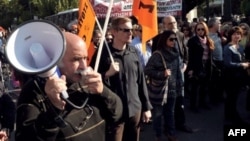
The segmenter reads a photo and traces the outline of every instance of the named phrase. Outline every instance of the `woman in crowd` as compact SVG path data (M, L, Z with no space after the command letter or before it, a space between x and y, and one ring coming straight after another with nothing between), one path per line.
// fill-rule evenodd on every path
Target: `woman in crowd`
M208 87L211 75L212 69L212 51L214 50L214 46L213 42L210 37L209 39L208 32L208 28L205 22L199 22L195 27L195 36L194 36L189 40L187 45L189 49L189 58L188 71L188 75L192 80L191 84L190 103L191 109L195 112L199 112L199 107L202 107L207 109L209 108L208 104L206 100L208 96Z
M184 43L186 46L188 41L193 35L192 29L189 23L188 22L184 23L181 27L181 32L183 32L184 36Z
M192 36L194 36L194 34L193 34L191 24L187 22L185 22L181 27L181 32L183 32L184 36L184 44L186 47L189 40ZM188 95L189 97L190 91L190 80L188 76L187 71L185 71L184 74L185 78L184 81L185 79L184 84L185 82L184 86L185 85L184 87L185 91L185 95Z
M150 101L153 106L153 124L154 130L156 134L156 140L159 141L161 140L162 129L161 128L162 124L161 123L162 115L164 119L164 133L167 137L169 141L177 141L174 116L174 112L176 99L177 95L181 93L177 91L183 86L183 82L181 78L181 74L179 58L179 54L175 44L176 44L176 34L172 31L168 30L163 32L159 40L157 47L158 52L154 53L149 60L145 68L145 74L151 78L160 81L164 82L165 80L165 85L167 85L168 90L165 91L165 93L158 94L154 93L149 94ZM166 67L164 68L163 58L166 63ZM161 54L163 56L162 60ZM157 53L159 52L162 54ZM167 83L168 80L168 85Z
M248 24L244 23L240 23L242 24L239 24L239 26L242 30L243 34L242 33L242 37L239 43L245 50L247 43L248 45L249 40L250 30L250 26L249 28Z
M242 37L243 33L242 29L238 26L234 26L229 32L229 42L224 48L224 56L225 76L225 88L226 92L225 111L225 116L226 120L233 122L239 122L239 116L237 112L236 105L238 96L241 89L246 83L245 79L247 78L246 75L246 70L249 66L249 63L243 62L244 56L244 49L239 43Z

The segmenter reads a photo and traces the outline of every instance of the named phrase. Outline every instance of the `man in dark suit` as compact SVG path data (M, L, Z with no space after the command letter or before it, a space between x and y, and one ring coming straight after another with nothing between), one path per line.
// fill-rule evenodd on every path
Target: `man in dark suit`
M175 32L176 34L177 39L176 44L176 49L177 47L180 54L180 62L183 64L180 64L180 65L182 72L182 77L184 82L184 73L187 67L188 59L188 53L187 48L184 44L184 36L178 29L177 23L175 17L171 16L166 16L168 17L164 17L163 21L164 29L167 30L171 30ZM184 110L184 86L180 89L182 89L180 96L178 96L176 100L175 111L175 118L176 128L180 130L185 132L192 133L194 132L194 130L187 126L186 123L185 115ZM152 52L153 52L161 45L158 45L158 42L161 36L161 34L159 34L153 38Z
M113 36L114 36L113 41L109 44L110 54L106 47L103 48L102 53L100 58L100 62L98 72L102 73L104 83L121 98L123 106L123 115L120 121L113 124L107 125L108 130L107 141L139 141L141 118L144 122L148 122L151 117L151 112L152 106L149 100L148 95L147 88L145 80L142 66L140 63L138 55L134 47L130 46L129 44L132 38L132 19L123 17L118 17L112 20L110 30ZM91 61L91 66L94 66L95 61L97 57L97 53L96 51ZM114 59L115 63L111 62L111 57Z

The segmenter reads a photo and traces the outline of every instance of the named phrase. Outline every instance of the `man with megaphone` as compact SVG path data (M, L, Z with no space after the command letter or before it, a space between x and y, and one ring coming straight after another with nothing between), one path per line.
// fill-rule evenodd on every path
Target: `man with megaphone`
M65 31L64 35L66 40L66 51L59 64L58 67L61 73L61 77L49 77L38 82L39 78L30 80L23 86L18 100L16 128L16 141L52 141L59 140L82 141L105 141L105 122L114 122L120 119L122 112L122 105L121 101L117 95L103 85L102 79L100 74L87 67L87 60L88 58L86 44L81 38L74 34ZM69 104L62 98L61 94L63 91L67 91L69 95L69 100L74 103L79 105L83 104L82 108L75 108Z

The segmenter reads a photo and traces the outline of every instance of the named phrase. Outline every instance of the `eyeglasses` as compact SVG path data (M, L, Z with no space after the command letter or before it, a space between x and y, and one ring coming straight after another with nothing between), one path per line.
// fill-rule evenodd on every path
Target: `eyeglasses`
M183 28L183 31L190 31L186 28Z
M133 29L125 28L119 28L118 30L125 32L132 32Z
M172 22L168 23L168 25L172 25L177 23L175 22Z
M176 39L178 38L169 38L168 40L173 42L174 41L178 40Z
M205 29L203 28L197 28L197 31L205 31Z
M110 38L106 38L107 41L112 41L114 39Z
M142 32L142 30L141 30L137 30L135 31Z
M240 29L245 30L247 29L243 27Z

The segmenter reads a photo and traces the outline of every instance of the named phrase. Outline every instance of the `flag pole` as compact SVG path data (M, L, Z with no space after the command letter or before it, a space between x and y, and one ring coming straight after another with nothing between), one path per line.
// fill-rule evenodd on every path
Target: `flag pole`
M114 60L110 50L106 39L104 37L104 41L108 51L112 64L114 63ZM98 19L97 18L96 16L95 18L96 22L98 27L102 34L105 34L101 28L101 26Z
M109 20L111 13L111 12L113 5L113 1L115 0L110 0L110 2L107 13L107 16L105 20L103 31L103 33L101 37L101 41L99 46L98 49L96 60L94 70L95 71L97 72L100 60L100 58L103 46L105 35L105 34L107 30Z

